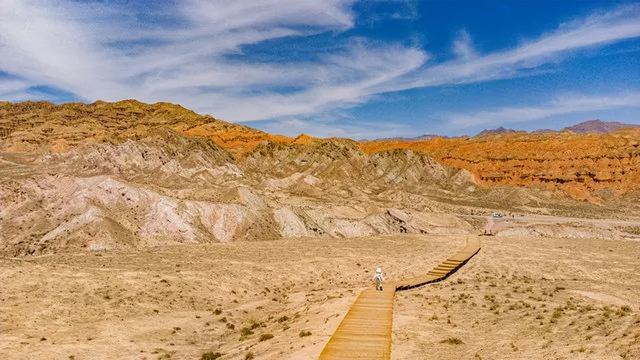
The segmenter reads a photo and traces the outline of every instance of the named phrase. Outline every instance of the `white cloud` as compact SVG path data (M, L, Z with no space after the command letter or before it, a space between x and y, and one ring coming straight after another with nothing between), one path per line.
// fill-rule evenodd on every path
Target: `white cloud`
M370 139L390 137L415 136L417 130L410 125L378 122L351 122L331 120L329 121L321 121L305 119L292 118L264 123L264 129L268 132L293 136L304 133L320 137L338 137L354 139Z
M354 26L356 14L352 10L353 0L318 1L314 0L200 1L194 0L172 3L173 8L155 8L143 15L127 5L108 6L101 2L0 0L0 70L23 79L12 89L0 84L0 98L21 99L29 86L44 85L57 87L87 100L134 98L149 102L168 101L180 103L197 111L234 121L302 119L364 103L378 94L420 87L473 82L512 77L566 57L578 50L640 36L640 6L626 6L561 25L554 31L506 50L480 54L475 51L468 32L462 31L453 46L457 59L437 64L428 63L430 56L425 49L355 38L342 39L333 49L312 51L314 60L258 61L243 53L246 46L286 37L299 38L326 32L342 33ZM140 21L140 16L156 16L168 22Z
M470 35L466 30L461 30L453 44L453 51L455 55L462 59L469 60L476 57L476 53L473 47L473 44Z
M545 34L534 40L526 41L511 49L484 54L476 56L458 58L454 60L423 68L419 72L411 74L395 84L392 89L401 89L476 82L514 77L525 71L536 68L544 64L556 62L582 49L609 44L627 39L640 37L640 6L623 6L609 12L598 13L583 19L576 20L560 25L555 31ZM463 36L459 46L464 51L468 49Z
M18 79L0 79L0 99L4 99L11 98L16 94L26 92L30 85L26 82Z
M420 50L391 44L373 45L361 38L338 45L338 50L321 55L319 61L278 63L229 60L225 55L241 53L243 46L288 36L302 36L329 31L343 31L354 25L351 1L322 1L306 0L236 2L216 1L191 1L180 3L177 11L179 23L168 29L158 29L152 24L133 24L123 9L63 2L23 1L4 0L6 6L0 7L0 53L13 56L0 56L0 69L38 84L54 85L89 100L135 98L145 101L174 101L199 111L238 121L262 120L282 116L305 114L362 102L373 94L369 89L421 67L428 56ZM110 14L116 20L112 26L105 21L98 21L92 26L92 19L103 19ZM283 94L275 87L297 87L297 91ZM133 33L126 33L125 28L131 28Z
M568 95L560 96L549 102L544 104L534 106L512 107L506 107L485 111L479 111L467 113L451 114L447 117L451 125L460 128L466 128L479 125L490 126L495 126L505 124L509 124L520 123L543 119L557 115L596 111L623 108L640 108L640 92L627 92L605 96L583 95Z

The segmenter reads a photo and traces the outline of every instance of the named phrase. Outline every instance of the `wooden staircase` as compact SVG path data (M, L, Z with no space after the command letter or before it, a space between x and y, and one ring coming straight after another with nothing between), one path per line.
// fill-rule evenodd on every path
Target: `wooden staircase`
M480 242L478 238L469 238L464 248L454 255L448 258L425 275L395 282L386 282L383 291L378 291L374 288L368 288L361 292L324 348L320 355L320 360L357 359L390 359L391 355L392 326L393 314L393 303L395 292L413 288L445 279L461 267L480 250Z

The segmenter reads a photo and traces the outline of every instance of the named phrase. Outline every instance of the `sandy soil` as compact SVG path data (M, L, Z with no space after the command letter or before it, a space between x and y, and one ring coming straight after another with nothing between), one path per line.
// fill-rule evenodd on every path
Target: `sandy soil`
M390 280L423 273L463 245L464 237L405 235L347 239L289 239L273 241L167 247L130 252L109 251L94 253L58 254L34 258L0 259L0 354L7 359L195 359L208 352L224 354L221 359L244 359L251 353L257 359L315 359L360 289L369 284L372 269L380 263ZM640 354L640 277L637 260L640 256L640 242L629 240L605 240L484 237L481 253L445 282L398 293L395 307L393 359L439 358L444 359L474 358L493 359L532 358L558 359L581 358L603 359L638 358ZM300 337L301 331L309 331L311 335Z
M205 245L192 245L158 248L136 252L115 252L59 254L34 258L0 260L0 353L6 359L193 359L208 351L224 353L223 359L244 359L250 352L258 359L311 359L316 357L361 288L370 284L371 271L380 263L390 279L425 272L449 253L463 245L462 238L414 236L378 237L347 239L302 239ZM309 331L312 335L300 337L301 331Z
M444 282L421 288L397 293L394 317L393 359L437 358L442 359L636 359L640 358L640 278L638 260L640 256L640 243L633 240L617 240L484 237L482 250L461 270Z

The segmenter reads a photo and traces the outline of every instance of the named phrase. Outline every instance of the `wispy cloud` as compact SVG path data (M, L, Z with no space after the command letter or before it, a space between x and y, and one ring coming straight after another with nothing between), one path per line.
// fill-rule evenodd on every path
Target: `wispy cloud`
M308 119L291 118L277 121L268 121L262 124L264 129L269 132L294 136L300 134L309 134L321 137L338 137L356 139L371 139L385 137L390 137L415 136L415 128L406 124L384 123L385 122L338 121L331 119L323 121L311 121Z
M263 120L281 116L308 114L330 108L360 103L375 93L370 88L390 81L422 66L428 57L422 50L393 44L373 44L364 39L348 39L334 51L321 55L316 62L255 62L250 59L230 60L228 54L242 54L243 46L285 37L301 37L328 31L341 32L353 26L354 19L350 1L339 0L318 2L313 0L261 1L231 3L222 1L191 1L179 3L168 30L149 24L131 23L131 15L122 17L126 10L98 4L90 5L64 2L22 1L3 0L5 4L0 9L0 53L12 56L0 56L0 69L19 76L32 84L51 84L69 91L87 100L101 99L112 100L132 97L147 101L165 100L182 103L199 111L238 121ZM295 87L296 91L286 93L276 90L283 87ZM113 17L114 23L92 20Z
M475 56L470 37L463 32L454 45L454 51L460 56L454 60L426 67L394 84L396 89L436 86L440 85L469 83L514 77L545 64L556 62L580 50L605 45L640 36L640 6L631 5L620 7L608 12L597 13L587 17L562 24L554 31L543 35L536 39L523 42L514 48Z
M27 82L21 80L11 79L0 79L0 99L14 99L15 94L24 93L28 89L29 85Z
M597 111L624 108L640 108L640 92L626 92L607 96L579 95L574 94L560 96L546 103L533 106L511 107L506 107L484 111L478 111L465 113L451 114L447 117L450 124L457 128L466 128L479 125L490 126L495 126L503 124L514 124L521 123L548 118L553 116L585 112Z
M477 56L475 51L473 45L470 35L466 30L461 30L453 44L453 52L459 59L470 60Z
M324 33L341 34L355 25L356 17L351 0L309 0L203 1L193 0L164 4L144 13L124 3L108 6L102 2L0 0L0 70L15 76L14 82L0 82L0 98L20 99L29 87L44 85L60 88L84 100L135 98L145 101L173 101L199 111L235 121L282 120L315 124L308 118L363 103L379 94L415 88L483 81L513 77L546 64L556 62L580 50L640 36L640 6L626 6L562 24L555 30L510 48L489 53L477 53L469 33L462 31L452 47L457 57L451 61L432 63L427 49L386 42L342 36L335 48L315 52L313 59L258 60L245 53L247 46L280 39L296 39ZM315 123L318 130L324 125Z

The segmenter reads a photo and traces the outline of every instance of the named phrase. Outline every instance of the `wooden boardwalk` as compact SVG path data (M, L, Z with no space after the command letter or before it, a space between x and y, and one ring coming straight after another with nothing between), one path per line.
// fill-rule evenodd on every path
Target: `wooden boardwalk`
M390 359L391 355L393 304L395 292L408 289L443 280L456 271L480 250L480 240L474 237L468 239L465 247L461 250L424 275L395 282L386 282L383 291L377 291L373 288L369 288L361 292L336 330L320 354L320 360L375 359Z

